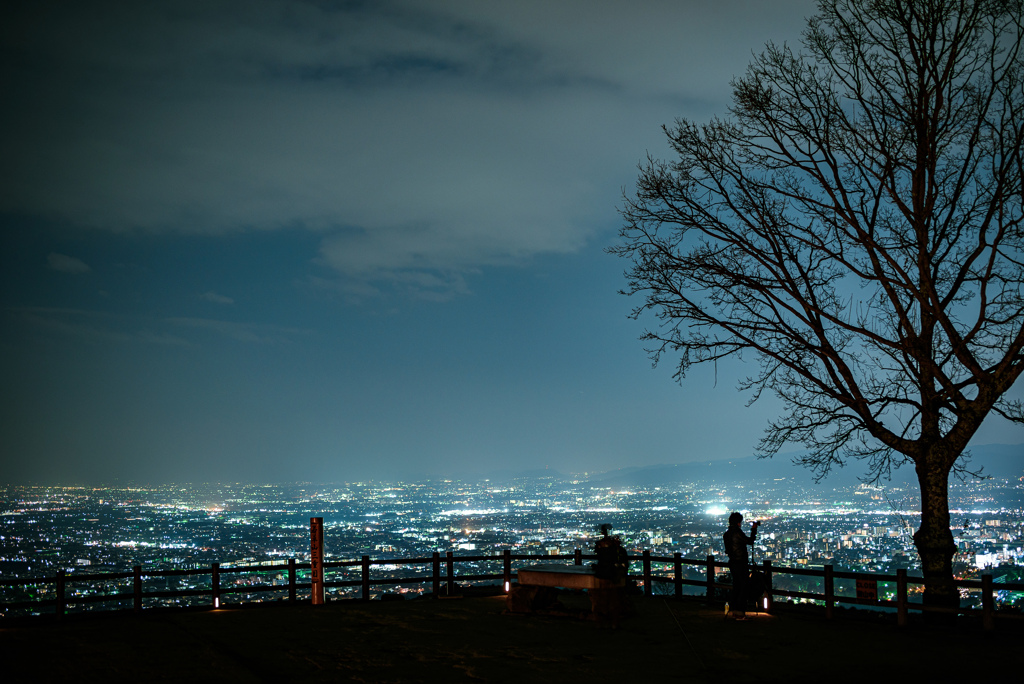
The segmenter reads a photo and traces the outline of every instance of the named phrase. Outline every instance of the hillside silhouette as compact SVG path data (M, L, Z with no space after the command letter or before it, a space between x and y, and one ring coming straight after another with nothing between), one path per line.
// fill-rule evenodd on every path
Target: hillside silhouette
M785 481L797 486L829 488L855 486L861 483L866 471L862 464L856 461L851 462L844 468L835 469L819 483L815 483L813 472L791 462L796 453L778 455L771 459L759 459L753 456L739 459L704 461L623 468L592 476L589 483L594 486L655 486L680 483L706 482L719 484ZM991 444L971 448L968 465L972 470L981 468L983 477L1024 477L1024 444L1011 445ZM916 486L916 476L911 466L904 466L893 473L892 480L883 480L880 484L896 486Z

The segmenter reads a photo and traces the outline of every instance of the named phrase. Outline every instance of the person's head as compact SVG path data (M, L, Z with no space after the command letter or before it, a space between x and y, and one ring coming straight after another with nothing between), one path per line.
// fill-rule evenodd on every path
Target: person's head
M741 513L737 512L733 512L729 518L729 522L730 526L738 526L742 523L743 517Z

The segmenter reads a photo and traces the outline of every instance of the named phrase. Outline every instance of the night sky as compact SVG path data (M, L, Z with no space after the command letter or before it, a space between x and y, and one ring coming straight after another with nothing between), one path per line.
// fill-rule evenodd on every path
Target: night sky
M631 191L641 158L669 156L660 127L681 116L702 121L726 112L730 81L769 40L795 42L814 4L806 0L665 2L337 2L248 0L237 2L32 2L0 9L3 102L0 127L0 483L137 483L455 477L540 468L571 472L749 456L778 405L768 398L749 408L735 386L746 372L739 361L695 370L680 388L670 359L654 370L637 337L655 320L631 321L626 314L638 302L617 294L626 264L602 251L616 241L622 193ZM993 416L975 443L1021 443L1022 431Z

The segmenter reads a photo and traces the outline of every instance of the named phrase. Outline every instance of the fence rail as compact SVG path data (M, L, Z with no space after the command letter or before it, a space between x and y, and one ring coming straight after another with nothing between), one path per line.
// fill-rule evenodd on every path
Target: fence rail
M281 599L294 603L311 592L312 583L299 581L298 572L311 570L310 564L290 559L281 563L231 566L214 563L208 568L165 570L145 570L137 565L129 572L75 574L60 569L54 576L0 580L0 587L53 587L53 597L14 601L0 600L0 610L6 617L11 611L26 610L37 614L50 609L61 618L72 605L132 602L133 611L143 611L144 599L167 599L209 596L209 607L220 608L224 595L286 593ZM770 613L777 598L801 599L822 603L826 619L833 619L837 603L894 610L900 627L907 624L909 611L937 611L980 616L985 629L992 629L996 619L1022 619L1022 613L996 609L995 591L1024 592L1024 583L1006 583L995 585L990 574L983 574L980 580L957 580L958 589L981 591L981 608L938 608L909 600L910 586L924 584L923 578L909 576L903 568L894 575L837 571L831 565L815 568L773 566L769 560L757 567L765 576L766 588L761 608ZM543 555L513 554L509 549L493 555L456 556L451 552L418 558L374 559L364 555L359 559L324 561L325 572L357 568L358 578L325 580L325 588L359 588L359 600L370 601L374 587L430 584L434 596L456 595L459 582L501 581L503 591L508 592L518 575L513 566L514 561L543 562L566 559L577 565L596 558L577 549L571 554ZM649 550L629 557L630 565L641 563L641 573L630 573L629 578L642 584L644 595L655 595L655 585L671 585L676 598L685 597L684 587L698 587L705 598L715 599L732 585L718 580L719 571L730 566L710 555L703 559L684 559L679 552L671 556L654 556ZM874 583L895 585L895 599L867 598L836 593L836 579ZM145 590L146 579L209 575L209 588ZM223 577L243 573L267 573L288 574L286 583L222 585ZM775 578L784 575L821 578L822 592L787 589L774 585ZM131 590L118 590L89 594L69 592L69 584L118 582L131 579ZM396 577L373 577L372 567L430 566L430 573ZM501 572L457 574L456 564L501 563ZM686 578L684 568L703 570L698 578ZM669 575L656 572L654 565L659 565Z

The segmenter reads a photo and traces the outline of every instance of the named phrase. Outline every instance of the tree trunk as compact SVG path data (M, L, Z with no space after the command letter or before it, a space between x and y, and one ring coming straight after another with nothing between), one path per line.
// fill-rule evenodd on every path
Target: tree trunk
M913 537L921 560L925 586L924 605L951 608L959 608L959 593L953 576L952 561L956 548L950 525L948 502L948 480L950 468L934 463L936 459L930 454L920 460L916 466L921 496L921 526Z

